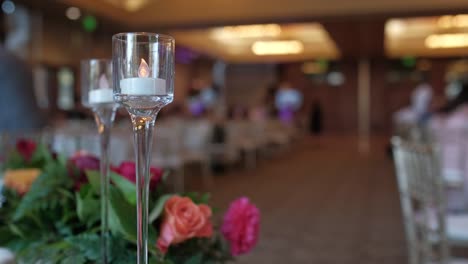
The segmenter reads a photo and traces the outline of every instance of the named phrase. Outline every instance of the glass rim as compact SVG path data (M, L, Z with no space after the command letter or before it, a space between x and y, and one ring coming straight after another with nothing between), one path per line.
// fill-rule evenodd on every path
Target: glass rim
M175 40L173 36L157 33L145 32L125 32L121 33L113 34L112 39L117 41L126 42L126 39L123 39L124 36L151 36L155 37L159 40L160 38L162 41L173 42L174 44ZM139 43L152 43L152 41L139 41Z
M93 62L112 62L112 59L108 58L91 58L87 59L81 59L80 62L81 64Z

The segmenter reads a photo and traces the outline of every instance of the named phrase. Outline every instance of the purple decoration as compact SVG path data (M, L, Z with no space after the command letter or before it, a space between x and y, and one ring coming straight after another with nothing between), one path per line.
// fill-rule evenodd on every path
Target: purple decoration
M190 113L194 116L199 116L203 114L205 109L203 103L197 100L189 103L189 109Z
M175 57L176 63L187 64L191 63L192 61L193 60L199 57L199 54L188 48L178 46L176 49L175 53Z
M290 124L293 120L294 116L294 112L291 108L287 107L286 107L279 110L278 115L279 120L286 124Z

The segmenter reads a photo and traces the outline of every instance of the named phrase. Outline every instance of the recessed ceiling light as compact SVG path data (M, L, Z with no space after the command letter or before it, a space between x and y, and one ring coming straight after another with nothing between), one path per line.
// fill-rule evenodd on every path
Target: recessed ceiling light
M385 28L385 29L388 33L398 35L404 33L406 26L404 22L402 20L398 19L392 19L386 23Z
M298 40L282 40L280 41L255 41L251 48L253 53L257 55L278 55L297 54L302 53L304 49L303 43Z
M433 49L453 48L457 48L468 47L468 33L450 33L448 34L434 34L430 35L425 39L425 43L426 47Z
M278 37L281 33L281 26L277 24L258 24L254 25L227 26L220 28L216 28L212 30L211 35L213 38L222 40L225 39L238 39L253 38L274 37Z
M8 0L6 0L2 3L1 7L3 12L7 14L11 14L14 13L15 9L15 5L12 1Z
M75 7L68 7L66 11L66 17L71 20L76 20L80 18L81 16L81 12L79 8Z

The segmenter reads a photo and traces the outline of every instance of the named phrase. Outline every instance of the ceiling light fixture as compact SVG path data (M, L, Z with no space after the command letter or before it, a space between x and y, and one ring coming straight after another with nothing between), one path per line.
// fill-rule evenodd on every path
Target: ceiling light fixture
M468 15L466 14L460 14L455 16L449 15L445 15L438 18L437 23L438 27L445 29L456 28L463 28L468 27Z
M211 36L216 39L226 39L247 38L251 38L274 37L278 37L281 33L281 26L277 24L258 24L256 25L229 26L220 28L216 28L212 30Z
M255 41L252 46L251 49L253 53L260 56L269 55L278 55L297 54L301 54L304 50L304 46L302 42L297 40L282 40L278 41Z
M78 20L81 16L81 12L79 8L75 7L68 7L66 11L66 17L71 20Z
M15 9L15 5L12 1L8 0L7 0L3 1L3 2L1 6L2 11L6 14L10 14L14 13Z
M457 48L468 47L468 33L454 33L452 34L437 34L429 35L425 40L425 46L431 49Z
M398 35L402 34L406 30L406 26L405 22L400 19L392 19L388 21L385 26L385 31L390 34Z
M109 2L118 7L127 10L125 11L133 12L137 11L141 9L151 1L148 0L107 0L105 1Z

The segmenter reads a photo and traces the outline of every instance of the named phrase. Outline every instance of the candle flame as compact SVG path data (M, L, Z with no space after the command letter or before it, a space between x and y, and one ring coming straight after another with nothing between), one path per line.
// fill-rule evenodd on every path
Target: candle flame
M106 76L104 75L106 74L102 74L99 79L99 88L104 88L109 89L110 87L109 82Z
M144 59L141 59L141 62L138 71L138 76L141 77L148 77L150 73L150 70L148 65Z

